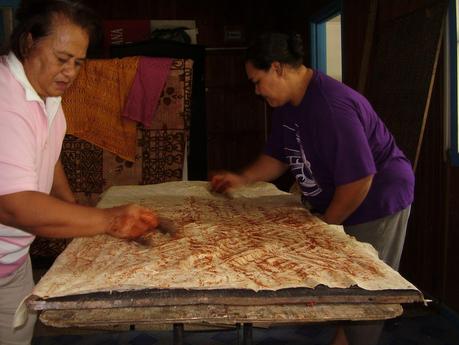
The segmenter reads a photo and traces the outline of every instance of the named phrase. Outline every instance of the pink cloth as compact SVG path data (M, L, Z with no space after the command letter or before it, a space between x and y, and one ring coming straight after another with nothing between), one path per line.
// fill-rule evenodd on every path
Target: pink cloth
M24 191L37 191L49 194L52 186L55 166L60 154L66 127L65 119L60 102L60 98L46 98L46 105L37 94L28 81L21 64L13 54L0 57L0 195L4 195ZM0 265L8 265L4 269L0 268L0 276L22 264L34 236L22 230L0 224Z
M141 123L146 127L150 128L164 85L168 76L172 60L171 58L162 58L140 57L136 75L127 100L122 116Z

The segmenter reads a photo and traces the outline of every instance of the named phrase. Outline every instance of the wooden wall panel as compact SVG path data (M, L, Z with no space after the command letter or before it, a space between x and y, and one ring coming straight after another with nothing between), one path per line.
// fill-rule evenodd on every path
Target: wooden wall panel
M206 93L208 140L208 154L209 170L236 170L242 168L254 160L260 153L265 141L266 123L265 106L264 101L255 96L252 83L247 80L244 67L244 51L239 50L209 51L206 60L206 69L208 73L206 77Z
M405 16L390 21L384 20L375 33L373 56L372 62L370 66L371 72L368 77L366 94L373 106L385 123L396 139L398 145L415 166L418 147L422 138L424 121L425 109L428 103L431 81L435 72L438 46L440 41L446 10L446 2L440 2L436 5L428 8L422 8Z
M342 30L343 65L343 82L347 85L354 89L357 89L361 68L362 57L364 46L365 34L367 27L369 4L369 0L345 0L343 3ZM364 15L355 15L357 14L366 14Z
M459 276L458 272L459 254L459 167L449 167L448 174L448 185L445 193L447 197L448 222L447 233L444 239L445 245L444 261L445 269L443 283L443 298L447 305L459 312Z
M378 9L378 15L380 19L379 24L382 25L386 22L408 15L413 12L418 10L421 8L430 7L441 1L437 0L402 0L404 1L396 0L379 0L380 5Z
M420 154L419 165L416 174L415 199L410 218L401 265L401 273L427 294L443 300L443 288L445 277L444 257L445 251L445 241L447 230L447 201L445 192L447 188L447 165L444 161L443 148L443 109L442 97L443 91L442 65L440 66L437 80L436 80L432 96L433 101L431 105L426 125L425 139Z
M252 83L248 79L245 70L245 51L241 49L230 49L226 50L222 49L216 49L218 50L207 51L205 83L206 83L206 87L213 88L218 87L222 88L227 87L231 88L238 87L242 87L248 91L253 91L253 89L248 90Z

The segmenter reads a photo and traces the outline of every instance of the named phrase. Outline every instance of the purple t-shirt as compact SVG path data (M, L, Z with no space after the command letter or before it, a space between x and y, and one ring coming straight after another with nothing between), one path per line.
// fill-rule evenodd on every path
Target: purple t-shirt
M364 97L352 89L318 71L315 72L300 106L287 104L274 110L271 134L264 153L288 164L292 173L300 185L303 195L318 212L324 213L331 201L336 187L374 174L372 185L366 198L356 211L345 220L344 225L351 225L364 223L393 214L409 206L413 202L414 188L414 176L411 165L396 144L393 137Z

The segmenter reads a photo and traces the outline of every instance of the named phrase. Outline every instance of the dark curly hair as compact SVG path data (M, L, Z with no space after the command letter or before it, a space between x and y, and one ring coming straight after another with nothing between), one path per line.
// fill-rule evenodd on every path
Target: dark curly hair
M10 42L10 48L19 60L23 61L26 51L27 34L31 34L34 41L50 34L55 16L62 15L67 18L73 23L79 26L88 33L90 40L90 46L92 47L100 43L102 31L100 21L94 12L79 1L67 0L23 0L20 6L16 12L16 18L17 24L11 35Z

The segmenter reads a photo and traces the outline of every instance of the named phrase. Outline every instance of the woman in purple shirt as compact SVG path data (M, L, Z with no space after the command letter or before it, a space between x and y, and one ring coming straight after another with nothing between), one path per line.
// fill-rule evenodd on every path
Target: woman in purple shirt
M226 172L214 176L211 181L212 188L219 193L229 189L258 181L272 181L289 169L300 187L303 198L324 221L330 224L342 224L346 233L356 237L359 241L371 243L377 250L381 259L397 270L399 265L414 191L414 176L411 165L397 145L392 135L364 97L352 89L320 72L303 66L303 48L300 36L277 33L268 33L260 36L248 50L245 68L248 76L255 86L255 93L261 96L274 108L271 133L263 154L251 165L238 174ZM382 325L364 326L340 328L331 344L368 344L377 343Z

